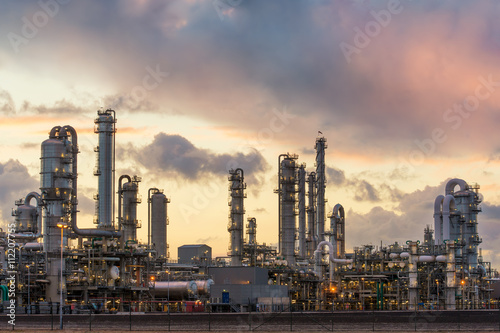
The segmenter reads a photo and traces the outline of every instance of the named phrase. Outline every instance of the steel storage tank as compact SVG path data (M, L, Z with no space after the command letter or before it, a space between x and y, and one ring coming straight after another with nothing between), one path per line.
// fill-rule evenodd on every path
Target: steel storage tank
M33 206L24 204L19 206L13 213L15 217L16 233L30 232L34 233L36 229L37 223L37 208Z
M71 143L64 134L59 133L60 127L54 127L51 132L51 137L43 142L41 146L41 174L40 179L41 183L40 188L45 202L44 247L45 251L50 252L58 251L60 248L60 232L57 224L66 218L71 205L72 185L72 157L71 153L72 147ZM62 242L67 245L66 231Z
M167 216L167 204L169 201L163 193L157 192L151 196L151 240L156 250L158 256L168 257L167 232L168 219Z
M197 291L198 295L209 295L210 293L210 289L214 282L212 279L207 279L209 280L196 280L195 282L197 286Z
M153 296L157 298L168 298L171 300L183 300L187 299L196 295L198 290L198 284L194 281L157 281L153 283L153 287L150 291Z
M135 178L130 182L123 184L122 192L123 196L123 212L122 216L123 220L123 240L126 244L127 241L137 241L137 229L138 225L137 216L137 205L140 201L138 194L138 183L141 179L137 177L133 177Z

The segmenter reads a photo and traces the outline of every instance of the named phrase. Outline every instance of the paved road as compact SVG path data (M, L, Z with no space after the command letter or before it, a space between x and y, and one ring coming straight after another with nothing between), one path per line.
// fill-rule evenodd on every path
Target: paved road
M151 332L160 331L215 331L240 332L257 331L275 332L290 331L325 332L330 330L339 331L414 331L481 331L487 331L500 330L500 310L484 310L480 311L420 311L416 313L407 311L347 312L319 312L267 313L240 313L236 314L206 313L177 313L169 315L165 313L98 315L64 315L64 329L71 333L71 330L114 331L121 332L130 330ZM27 330L59 328L59 315L33 315L29 316L23 315L16 315L16 322L15 331ZM12 330L12 326L8 324L8 318L4 313L0 318L0 330Z

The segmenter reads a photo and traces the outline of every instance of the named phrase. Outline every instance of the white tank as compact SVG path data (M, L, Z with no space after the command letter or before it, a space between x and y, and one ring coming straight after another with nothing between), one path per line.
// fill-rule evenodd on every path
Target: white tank
M114 280L118 279L120 276L120 271L118 267L113 265L109 267L108 272L109 277Z

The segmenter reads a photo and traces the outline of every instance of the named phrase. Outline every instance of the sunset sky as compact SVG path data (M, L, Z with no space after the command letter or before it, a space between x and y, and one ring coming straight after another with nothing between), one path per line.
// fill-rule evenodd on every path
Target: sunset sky
M257 242L277 244L277 162L279 153L296 153L309 172L314 169L314 142L320 130L327 139L327 213L339 202L345 207L347 249L364 244L380 245L422 239L425 226L433 223L433 202L450 177L480 184L484 200L478 222L484 258L500 266L500 111L500 3L492 0L397 1L341 0L178 0L92 1L44 0L36 1L3 1L0 7L0 216L3 227L12 220L14 201L39 188L40 145L54 125L71 125L79 132L79 227L93 227L94 195L97 191L97 178L93 176L97 138L93 130L97 109L113 108L117 115L117 176L125 174L142 176L140 189L143 199L138 216L146 227L148 187L159 187L170 198L168 235L171 257L176 260L178 245L204 243L212 247L214 255L227 255L228 239L228 166L244 168L247 185L246 216L257 218ZM139 229L139 238L146 242L147 228Z

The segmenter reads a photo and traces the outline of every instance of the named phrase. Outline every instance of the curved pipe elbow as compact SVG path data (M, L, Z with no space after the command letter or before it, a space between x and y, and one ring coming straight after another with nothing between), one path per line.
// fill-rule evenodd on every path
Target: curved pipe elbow
M460 187L460 191L464 191L467 190L468 186L468 185L464 180L456 178L449 180L446 186L445 190L446 194L452 194L454 193L454 189L458 184Z

